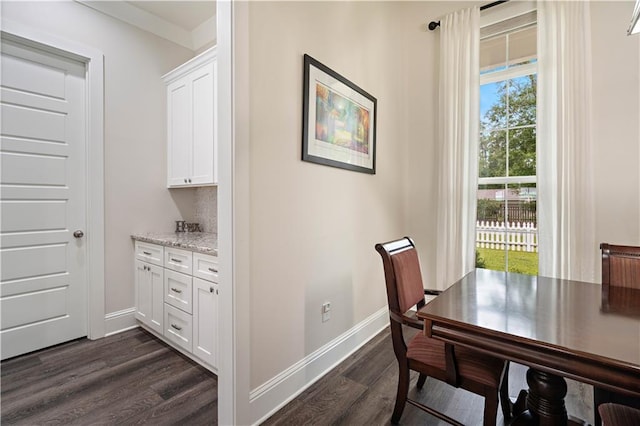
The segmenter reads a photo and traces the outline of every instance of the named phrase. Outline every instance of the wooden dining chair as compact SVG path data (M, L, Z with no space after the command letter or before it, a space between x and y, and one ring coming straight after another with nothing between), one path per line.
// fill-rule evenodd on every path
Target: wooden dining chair
M615 292L619 289L633 289L640 290L640 247L617 245L602 243L600 247L602 255L602 308L607 311L614 311L617 306L623 310L637 309L637 301L617 300L621 297L613 295L626 294L632 294L628 292ZM605 416L601 417L601 407L606 406L605 411L612 419L617 418L615 412L620 407L632 406L640 409L640 399L618 394L594 386L594 404L595 424L600 425ZM635 424L640 425L640 421Z
M636 426L640 425L640 410L623 405L611 403L605 403L598 406L598 411L602 419L602 424L605 426Z
M396 399L391 422L397 425L407 402L453 425L461 424L448 416L415 400L409 399L408 394L411 370L419 373L417 384L418 391L422 389L428 376L472 392L484 397L484 425L495 425L499 398L502 404L503 415L507 421L511 416L511 404L508 394L508 362L462 347L457 347L439 340L427 337L422 333L416 334L407 345L403 333L403 325L423 330L423 322L415 316L415 311L409 311L414 305L419 309L425 305L425 295L417 251L411 238L406 237L401 239L381 244L376 244L375 248L382 257L386 283L392 341L399 368L399 374ZM427 293L437 293L427 289Z

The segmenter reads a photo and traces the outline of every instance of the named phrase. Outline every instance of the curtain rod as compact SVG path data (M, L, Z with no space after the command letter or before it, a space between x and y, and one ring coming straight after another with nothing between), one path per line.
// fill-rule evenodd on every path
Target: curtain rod
M507 2L509 0L500 0L502 1L497 1L481 6L480 9L481 11ZM440 21L433 21L428 24L428 29L432 31L436 29L436 28L440 26Z

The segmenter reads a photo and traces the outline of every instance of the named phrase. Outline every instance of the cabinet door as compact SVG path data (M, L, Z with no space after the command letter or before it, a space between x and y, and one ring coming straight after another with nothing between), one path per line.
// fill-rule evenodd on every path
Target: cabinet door
M163 268L137 260L135 262L135 301L136 305L135 318L139 320L152 329L162 334L164 295Z
M168 167L168 186L187 186L192 173L192 123L191 80L188 76L174 82L167 87L168 153L167 161Z
M151 309L152 295L150 278L147 269L150 265L137 259L135 262L135 318L148 325L151 317Z
M193 112L193 122L192 133L193 143L192 160L193 168L191 176L192 183L198 185L215 183L214 178L214 136L215 132L214 119L216 112L214 106L214 86L215 82L214 63L209 63L190 74L191 82L191 91Z
M152 298L151 305L151 316L149 326L151 328L159 333L163 333L164 305L164 291L163 268L155 265L149 265L149 278L151 285Z
M195 277L193 280L193 353L201 359L213 367L217 368L218 341L218 285Z

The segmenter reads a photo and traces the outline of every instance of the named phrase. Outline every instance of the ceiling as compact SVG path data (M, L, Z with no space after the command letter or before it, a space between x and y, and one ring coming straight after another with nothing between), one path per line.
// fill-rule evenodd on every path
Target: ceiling
M125 1L129 4L152 14L166 21L174 24L188 31L192 31L216 14L216 1L146 1Z
M217 38L216 19L216 0L192 0L154 1L138 0L132 1L74 0L79 3L173 42L192 50L196 51L215 44Z

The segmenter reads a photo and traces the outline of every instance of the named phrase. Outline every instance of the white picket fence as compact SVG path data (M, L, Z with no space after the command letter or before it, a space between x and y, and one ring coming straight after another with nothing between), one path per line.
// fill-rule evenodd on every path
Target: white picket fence
M538 252L538 236L537 229L534 223L528 223L510 222L506 224L503 222L493 222L477 221L476 228L476 248L500 249L504 251L507 246L509 251L515 251Z

